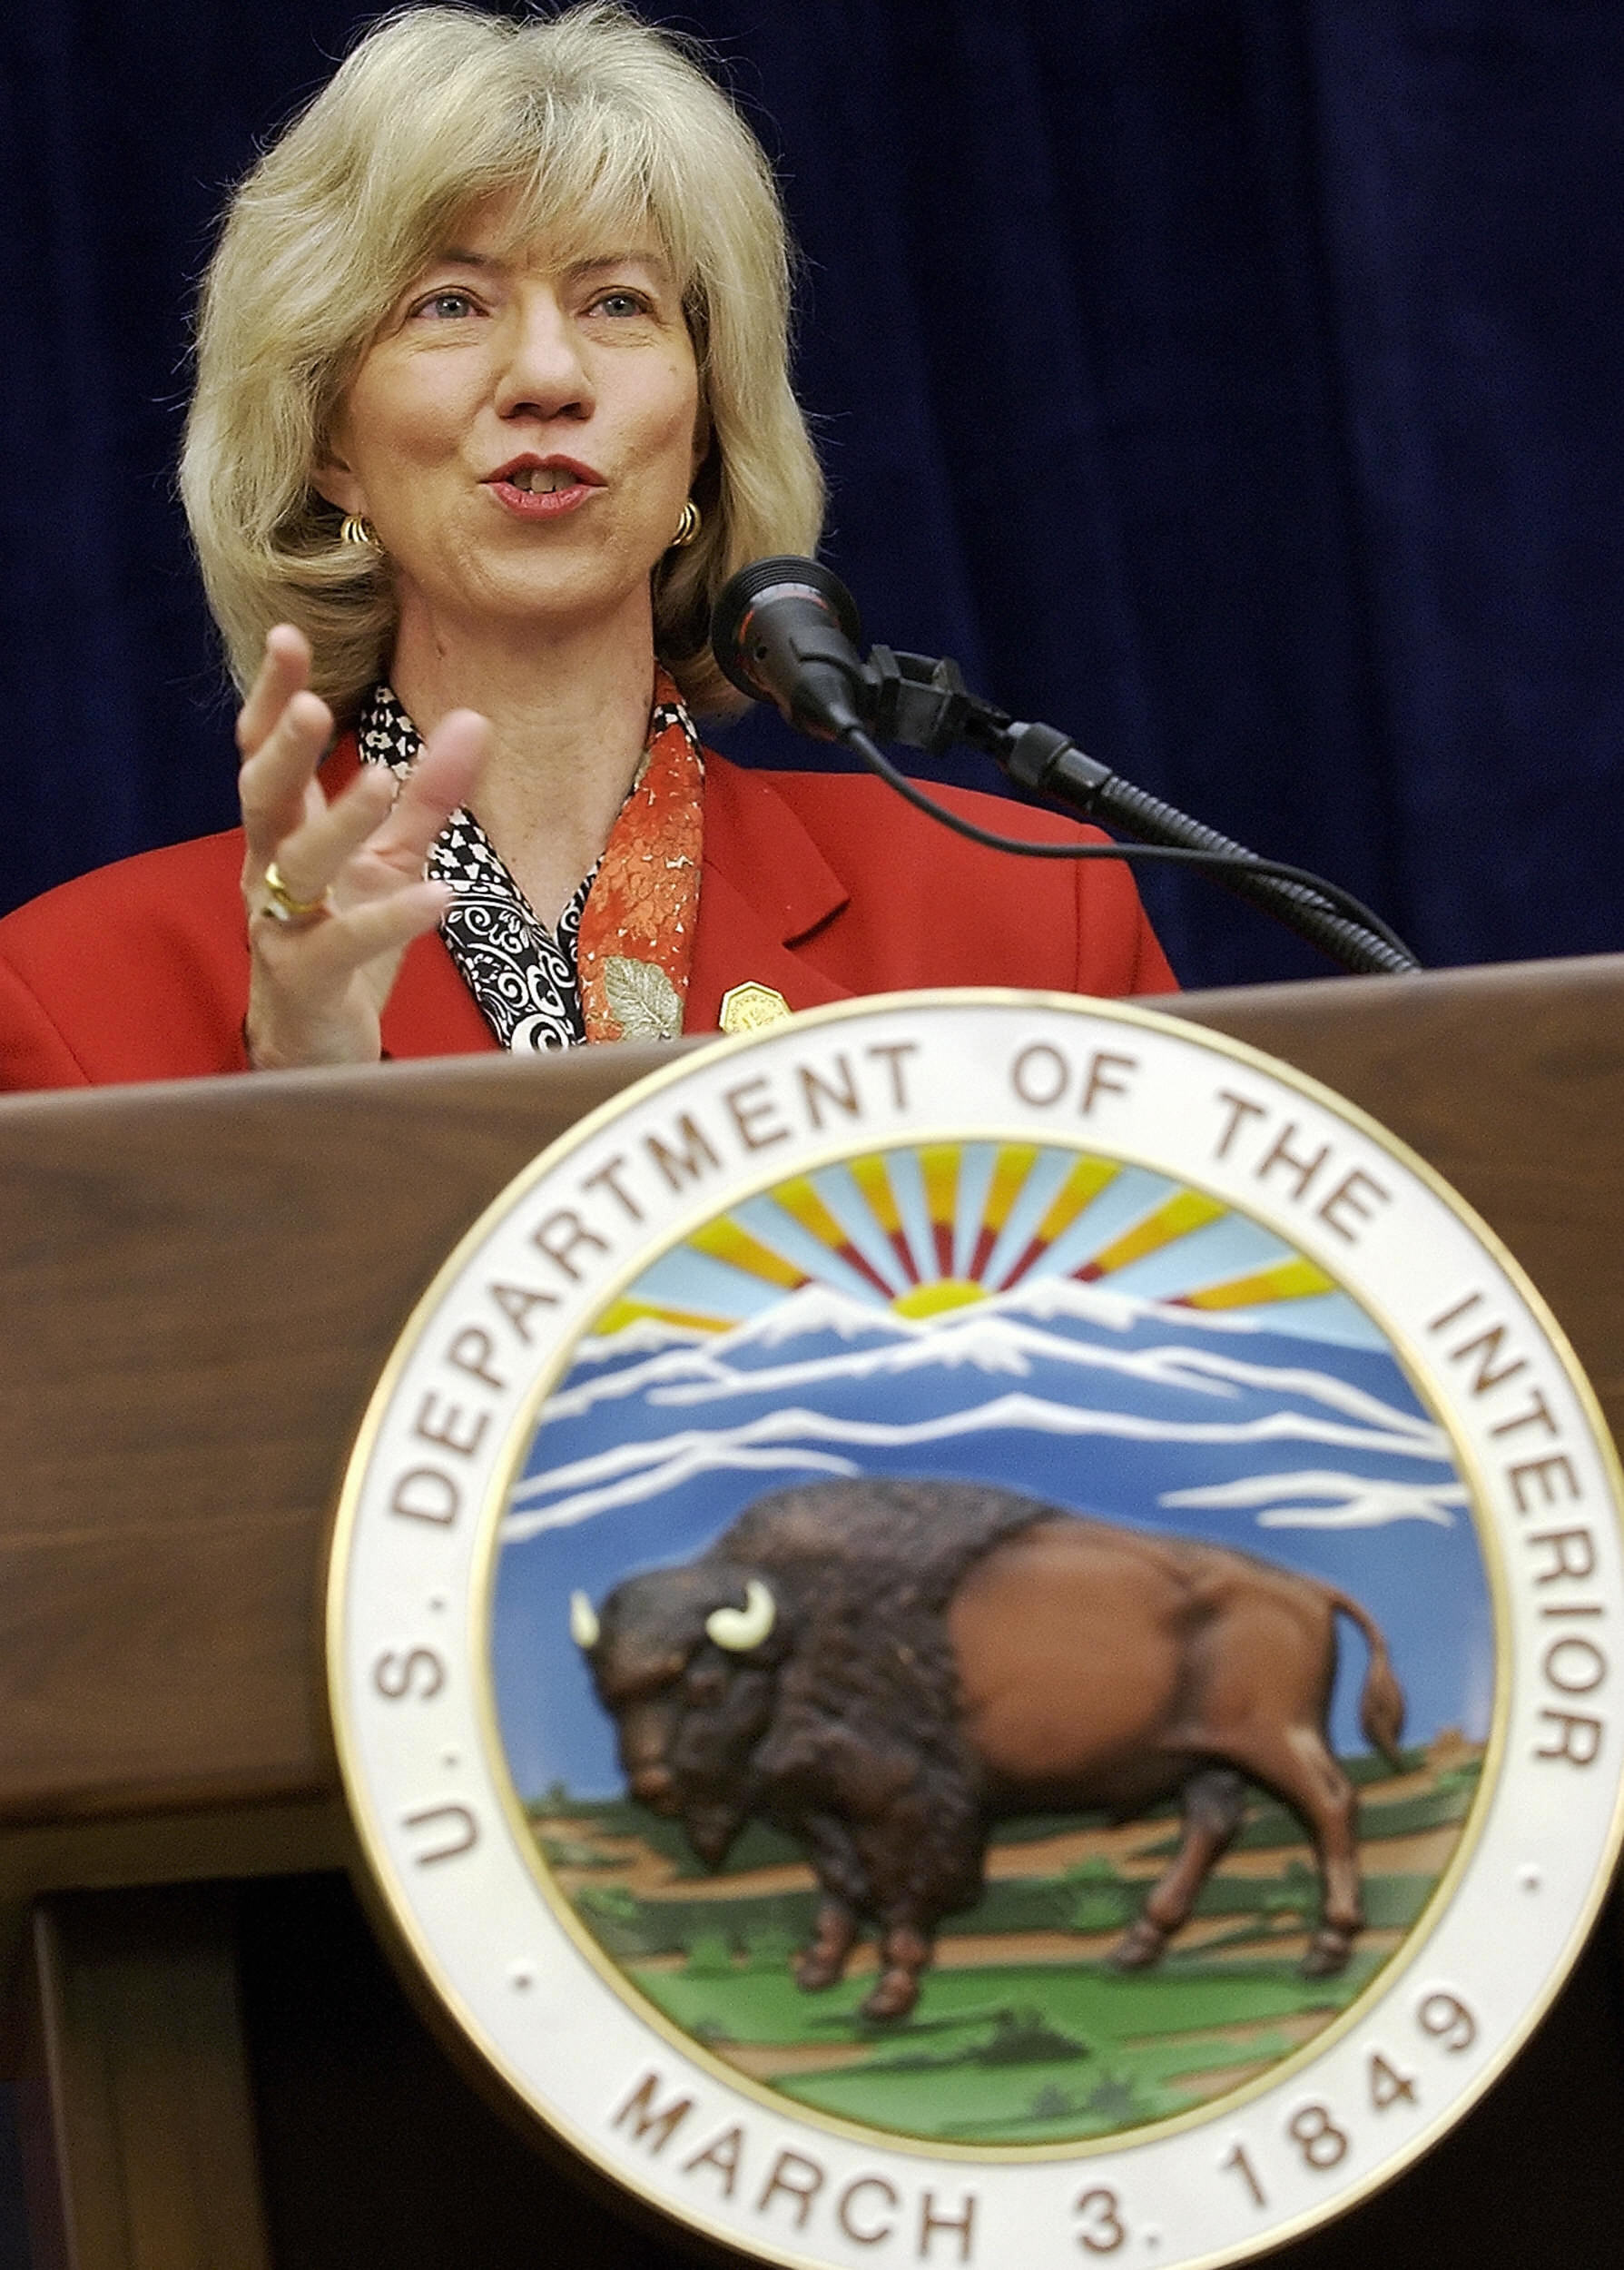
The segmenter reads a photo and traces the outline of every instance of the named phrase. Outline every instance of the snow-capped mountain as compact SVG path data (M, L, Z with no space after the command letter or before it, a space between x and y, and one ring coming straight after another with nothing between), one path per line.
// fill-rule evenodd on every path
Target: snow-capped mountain
M1233 1462L1249 1447L1311 1446L1382 1462L1382 1472L1343 1475L1341 1500L1361 1506L1361 1519L1436 1519L1455 1480L1441 1430L1416 1405L1393 1358L1378 1352L1298 1341L1249 1324L1070 1284L1039 1293L1032 1287L920 1323L822 1288L809 1288L724 1334L639 1353L647 1345L642 1322L620 1337L638 1342L633 1360L605 1368L600 1342L548 1403L527 1475L516 1490L505 1534L511 1543L672 1489L710 1470L852 1475L882 1459L887 1470L974 1437L1094 1438L1223 1455L1225 1486L1256 1486ZM1260 1504L1263 1525L1283 1526L1286 1512L1267 1485L1256 1500L1196 1498L1187 1484L1156 1493L1161 1506ZM1305 1525L1328 1526L1340 1500L1314 1510ZM1005 1439L996 1464L1020 1469ZM1373 1479L1393 1486L1372 1497Z
M1319 1363L1285 1371L1246 1360L1245 1341L1275 1338L1253 1322L1063 1283L1055 1290L1026 1287L930 1320L910 1320L824 1287L805 1287L775 1307L721 1335L676 1334L662 1325L655 1353L645 1362L611 1360L637 1356L649 1345L646 1322L636 1323L613 1341L590 1341L585 1359L597 1376L581 1378L582 1363L546 1408L549 1424L583 1414L599 1401L645 1396L662 1406L701 1405L728 1395L796 1394L834 1378L875 1378L958 1367L1028 1377L1047 1363L1106 1369L1222 1397L1244 1383L1293 1387L1347 1411L1393 1421L1398 1416ZM1439 1438L1424 1421L1417 1423L1431 1443Z

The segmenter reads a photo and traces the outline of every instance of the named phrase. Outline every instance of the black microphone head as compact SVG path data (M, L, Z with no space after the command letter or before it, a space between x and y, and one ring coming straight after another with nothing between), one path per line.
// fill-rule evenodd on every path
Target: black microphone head
M846 586L829 569L812 558L795 556L775 556L748 564L731 577L717 597L712 615L711 641L716 663L732 683L752 701L775 698L750 667L749 620L758 601L770 592L794 592L827 610L832 624L854 649L861 646L861 627L856 606Z

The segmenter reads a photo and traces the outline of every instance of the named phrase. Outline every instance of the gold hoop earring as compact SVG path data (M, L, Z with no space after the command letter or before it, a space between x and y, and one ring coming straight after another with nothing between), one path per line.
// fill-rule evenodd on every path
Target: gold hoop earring
M702 515L693 498L689 498L684 502L675 532L668 548L685 548L694 541L701 529Z
M355 547L379 551L382 548L372 524L363 517L347 514L342 519L340 533L341 542Z

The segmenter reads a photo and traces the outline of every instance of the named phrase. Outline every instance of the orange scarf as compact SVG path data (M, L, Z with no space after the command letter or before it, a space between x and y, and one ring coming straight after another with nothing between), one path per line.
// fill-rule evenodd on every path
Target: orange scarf
M657 670L649 739L637 775L615 823L581 915L577 951L578 982L588 1041L674 1038L680 1034L691 967L701 879L704 783L703 754L673 681Z

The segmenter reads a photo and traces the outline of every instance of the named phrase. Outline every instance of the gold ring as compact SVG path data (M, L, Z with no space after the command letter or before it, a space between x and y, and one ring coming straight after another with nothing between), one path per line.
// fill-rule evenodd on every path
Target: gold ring
M314 899L301 900L290 892L273 860L265 870L263 881L268 896L261 912L281 924L306 924L329 912L327 891Z

